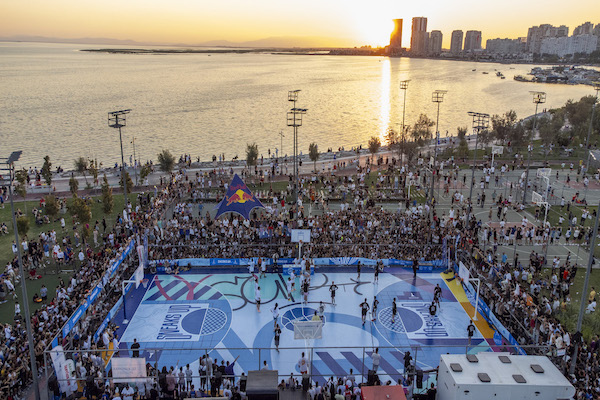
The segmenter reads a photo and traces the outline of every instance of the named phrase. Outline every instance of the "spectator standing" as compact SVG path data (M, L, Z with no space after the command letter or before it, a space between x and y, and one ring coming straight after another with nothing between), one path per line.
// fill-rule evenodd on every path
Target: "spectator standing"
M134 358L138 358L139 356L139 352L140 344L138 343L136 338L134 338L134 343L132 343L131 347L132 353L132 357Z
M372 369L376 373L378 369L380 364L381 356L378 351L380 349L376 348L374 353L371 355L373 364Z
M467 328L468 338L468 346L471 346L472 338L474 335L475 330L475 326L473 324L472 320L471 320Z

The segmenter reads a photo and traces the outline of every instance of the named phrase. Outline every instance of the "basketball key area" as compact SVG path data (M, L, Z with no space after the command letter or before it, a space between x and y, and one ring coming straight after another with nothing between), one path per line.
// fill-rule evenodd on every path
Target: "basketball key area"
M476 324L477 329L469 347L467 329L473 309L460 284L439 272L413 274L411 269L387 268L375 283L373 271L364 267L360 279L353 267L320 267L311 276L308 302L304 304L300 289L300 278L295 278L295 290L288 299L287 285L289 274L271 273L257 280L261 293L260 312L255 301L255 278L245 269L202 269L203 273L193 272L177 275L159 274L150 276L147 288L140 286L126 299L126 313L129 323L123 324L123 313L118 314L114 322L118 325L119 351L114 357L132 357L130 347L135 338L140 344L140 356L160 368L174 366L185 367L188 363L197 376L199 358L207 353L219 363L237 359L234 369L236 375L261 368L265 360L269 369L277 370L281 378L299 374L298 361L304 351L310 362L312 379L322 382L332 376L347 376L352 368L358 382L366 381L369 370L373 367L371 355L377 346L382 358L377 372L382 382L399 380L404 372L404 357L409 350L417 371L437 368L441 354L490 351L494 332L480 316ZM321 327L300 327L299 322L312 320L315 313L320 314L321 301L324 306ZM272 311L276 303L280 309L276 321L282 331L278 351L274 341L274 317ZM436 315L429 314L437 283L443 289ZM371 308L363 324L360 305L365 299ZM330 288L334 282L337 288L333 305ZM396 298L397 314L392 318L392 302ZM372 314L374 295L380 303Z

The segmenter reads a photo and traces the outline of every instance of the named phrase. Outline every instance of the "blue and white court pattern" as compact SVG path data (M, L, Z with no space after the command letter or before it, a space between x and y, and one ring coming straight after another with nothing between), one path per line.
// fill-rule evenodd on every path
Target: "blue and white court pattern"
M359 281L354 267L324 267L317 270L311 278L311 285L307 303L303 305L297 277L292 299L288 301L286 285L289 275L272 273L258 280L261 290L261 311L256 311L254 278L245 269L209 270L205 273L192 272L179 275L151 275L148 289L137 289L127 304L136 310L128 325L115 321L119 325L120 349L128 350L135 337L141 346L141 356L161 367L189 365L198 372L198 359L208 351L213 359L232 361L239 356L235 369L236 375L259 369L266 359L269 368L278 370L280 375L299 374L297 363L306 344L303 340L294 340L293 321L311 319L321 300L326 304L322 339L312 340L312 377L346 376L352 367L354 374L365 376L372 367L371 353L379 346L382 359L378 372L381 379L398 381L404 371L404 355L408 349L416 360L418 369L427 370L437 368L440 354L466 352L467 330L470 318L439 272L419 273L415 279L411 270L400 268L387 268L374 284L374 274L364 269ZM366 297L370 306L375 295L379 301L376 320L370 313L366 323L362 325L360 304ZM272 309L276 302L280 308L278 322L282 330L280 351L275 350ZM490 351L488 342L477 329L469 352ZM436 283L442 287L441 307L433 318L429 313ZM333 281L338 286L335 305L331 304L330 286ZM398 314L393 324L391 309L394 296L397 303ZM130 351L120 351L119 356L130 357Z

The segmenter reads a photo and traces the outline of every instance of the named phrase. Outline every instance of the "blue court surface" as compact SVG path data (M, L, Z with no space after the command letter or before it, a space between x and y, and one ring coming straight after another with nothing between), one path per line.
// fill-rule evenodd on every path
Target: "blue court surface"
M331 376L346 376L352 367L354 374L365 377L372 366L371 353L379 346L382 359L378 372L381 380L398 380L404 371L404 355L407 350L417 360L416 369L427 370L437 368L441 353L465 353L468 346L467 329L470 319L458 298L456 284L446 282L439 273L419 273L415 279L411 270L389 268L379 275L379 281L374 283L374 273L364 269L359 281L354 267L324 267L317 269L311 279L308 303L302 303L299 277L294 280L296 289L288 301L286 283L290 275L272 273L258 280L261 290L261 311L256 310L254 277L244 269L208 269L176 275L160 274L148 277L151 282L145 290L141 285L127 300L127 315L131 322L122 324L123 313L114 321L119 325L120 357L129 357L131 353L127 351L135 338L141 345L141 356L161 367L190 365L193 371L198 371L198 359L207 352L215 359L232 361L239 356L234 370L236 375L259 369L265 359L269 368L278 370L280 375L299 374L297 363L307 344L312 355L312 376L320 381ZM308 342L294 339L293 322L297 320L310 320L321 301L325 304L322 338ZM375 295L379 301L375 321L369 312L366 324L362 325L360 304L365 298L371 306ZM477 329L468 352L490 351L489 341ZM277 302L280 309L278 321L282 331L279 351L275 350L272 309ZM435 317L428 314L436 283L442 287L441 305ZM329 288L334 280L338 288L333 306ZM392 324L392 300L396 298L398 314Z

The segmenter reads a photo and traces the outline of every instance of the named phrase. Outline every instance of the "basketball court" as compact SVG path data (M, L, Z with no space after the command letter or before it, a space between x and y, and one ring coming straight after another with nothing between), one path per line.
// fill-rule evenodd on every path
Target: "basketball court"
M141 345L141 356L154 365L185 367L188 363L197 376L199 357L208 352L213 359L231 361L238 357L234 370L237 375L261 368L265 360L269 369L278 369L280 377L300 374L297 364L303 350L312 358L312 378L322 382L332 376L346 376L352 368L358 382L367 377L368 370L372 368L371 354L377 346L382 357L378 373L382 382L399 379L404 371L404 355L409 350L419 370L436 369L441 354L466 352L468 343L467 328L474 309L461 286L454 280L446 281L440 272L420 273L415 278L411 269L388 266L375 284L373 269L364 267L359 281L355 267L332 267L318 267L312 276L307 304L302 303L299 278L291 300L287 299L287 273L271 273L259 280L262 302L259 313L256 306L254 280L246 268L212 269L207 268L177 275L161 274L150 276L147 288L141 286L128 296L126 303L129 323L124 325L122 311L116 318L121 351L115 357L131 357L130 347L135 338ZM308 341L294 339L294 323L311 319L322 301L325 305L321 338ZM469 352L489 351L494 333L480 315ZM366 299L371 307L375 295L379 301L376 315L369 313L366 323L362 325L360 304ZM428 314L436 283L442 287L441 304L435 317ZM280 309L277 321L282 331L279 351L275 350L273 308L277 302ZM331 302L330 286L334 281L338 288L334 306ZM396 298L398 314L392 323L392 299Z

